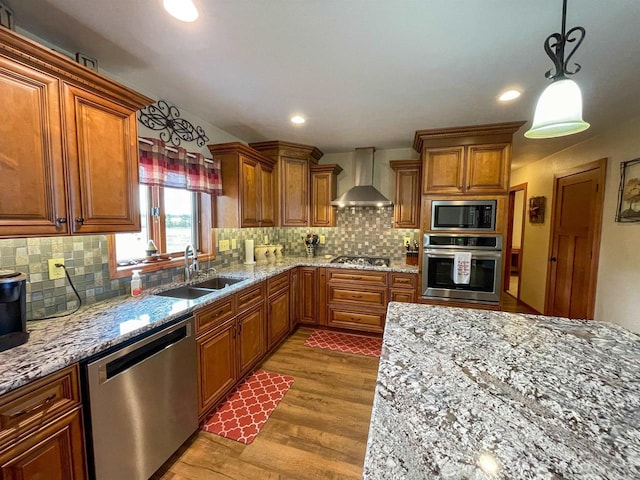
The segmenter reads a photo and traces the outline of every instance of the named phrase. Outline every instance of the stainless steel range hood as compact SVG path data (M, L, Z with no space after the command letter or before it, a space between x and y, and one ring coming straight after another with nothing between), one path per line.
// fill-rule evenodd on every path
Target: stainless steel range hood
M369 147L365 148L356 148L354 161L355 181L355 186L330 203L334 206L342 207L349 206L376 207L389 206L393 204L373 186L374 147Z

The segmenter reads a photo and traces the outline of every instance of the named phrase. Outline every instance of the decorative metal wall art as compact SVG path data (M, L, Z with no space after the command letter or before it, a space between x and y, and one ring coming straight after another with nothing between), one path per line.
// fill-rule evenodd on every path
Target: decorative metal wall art
M545 196L540 196L538 197L531 197L529 200L529 219L530 223L544 223L545 203Z
M155 104L151 105L140 111L138 119L142 125L156 131L161 131L160 135L160 139L165 142L170 142L175 146L179 146L182 141L196 141L198 146L202 147L209 139L206 135L204 129L199 126L194 126L188 121L180 117L180 113L177 107L170 105L165 100L160 100Z
M620 163L621 172L621 176L619 188L619 194L618 205L615 222L640 222L640 158Z

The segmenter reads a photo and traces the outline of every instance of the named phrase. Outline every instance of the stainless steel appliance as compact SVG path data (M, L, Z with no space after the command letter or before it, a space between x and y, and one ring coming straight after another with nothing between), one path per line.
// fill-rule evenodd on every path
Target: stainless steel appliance
M382 257L353 256L340 256L331 260L330 263L334 263L354 265L362 265L377 266L388 267L390 264L390 259Z
M427 298L469 301L488 303L498 303L500 299L502 271L502 236L479 236L452 234L425 234L423 245L423 297ZM454 260L455 252L466 251L471 252L471 259L470 280L468 284L456 284L453 279Z
M436 231L440 230L445 231L458 231L462 229L494 231L496 226L497 204L497 200L433 200L431 210L431 230Z
M25 343L28 339L28 334L26 328L26 275L22 273L8 270L0 270L0 352Z
M125 479L130 480L146 480L165 462L198 427L197 406L196 346L192 318L189 318L97 359L91 360L85 365L86 381L89 399L90 439L95 476L97 480Z

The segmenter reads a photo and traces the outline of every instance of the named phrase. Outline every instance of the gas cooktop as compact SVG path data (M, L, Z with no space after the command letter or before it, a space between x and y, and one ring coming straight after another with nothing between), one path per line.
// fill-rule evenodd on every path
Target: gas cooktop
M336 263L356 265L365 265L387 267L390 265L390 259L388 258L377 257L357 256L338 256L329 263Z

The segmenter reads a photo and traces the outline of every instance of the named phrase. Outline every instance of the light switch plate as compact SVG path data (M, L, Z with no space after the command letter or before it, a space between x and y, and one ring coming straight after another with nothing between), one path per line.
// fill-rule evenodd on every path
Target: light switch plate
M266 246L269 242L269 238L268 235L264 235L264 243Z
M326 240L326 239L325 235L320 235L319 238L319 243L323 245L325 244Z
M219 243L219 248L218 248L220 252L228 251L230 246L229 244L230 244L229 240L220 240Z
M407 236L405 236L403 240L403 245L406 246L408 242L410 245L411 243L411 238Z
M64 268L55 266L56 264L60 264L64 265L64 258L53 258L48 260L48 271L50 280L57 279L65 277L65 272Z
M232 240L231 238L231 249L236 249L237 247L237 239L233 238Z

